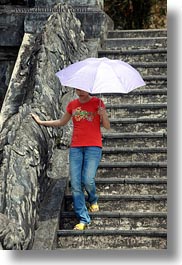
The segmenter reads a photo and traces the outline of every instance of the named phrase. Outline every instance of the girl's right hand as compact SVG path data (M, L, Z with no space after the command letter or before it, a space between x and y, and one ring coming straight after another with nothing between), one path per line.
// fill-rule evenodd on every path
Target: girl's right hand
M41 123L41 121L39 117L37 117L39 116L33 113L30 113L34 120L39 124Z

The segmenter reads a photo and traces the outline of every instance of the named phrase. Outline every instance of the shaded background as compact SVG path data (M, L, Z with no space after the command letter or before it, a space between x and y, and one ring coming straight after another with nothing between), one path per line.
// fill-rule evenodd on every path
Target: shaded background
M115 0L109 1L111 0L104 0L104 9L107 14L113 19L115 25L115 29L146 29L151 28L149 29L167 28L167 0Z

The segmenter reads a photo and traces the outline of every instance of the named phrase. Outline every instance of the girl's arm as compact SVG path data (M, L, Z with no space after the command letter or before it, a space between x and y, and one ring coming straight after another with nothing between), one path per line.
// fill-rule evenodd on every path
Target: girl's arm
M66 125L67 123L71 118L71 113L70 115L67 111L63 116L63 117L57 120L42 121L38 116L38 115L31 113L31 115L34 119L39 125L42 125L50 127L57 127Z
M110 129L110 122L105 108L100 107L98 113L100 116L101 121L104 128L106 129Z

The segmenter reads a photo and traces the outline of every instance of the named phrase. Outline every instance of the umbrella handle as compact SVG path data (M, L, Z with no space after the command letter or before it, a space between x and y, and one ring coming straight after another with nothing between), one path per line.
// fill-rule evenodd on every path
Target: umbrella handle
M102 95L100 92L99 103L99 109L106 109L102 107L101 104L101 102L104 100L101 99Z
M99 110L101 107L101 98L99 98Z
M101 92L100 94L99 103L98 110L102 110L103 108L101 106L101 100L102 102L101 97ZM100 115L100 121L102 121L102 117Z
M99 110L101 107L101 94L100 92L99 103Z

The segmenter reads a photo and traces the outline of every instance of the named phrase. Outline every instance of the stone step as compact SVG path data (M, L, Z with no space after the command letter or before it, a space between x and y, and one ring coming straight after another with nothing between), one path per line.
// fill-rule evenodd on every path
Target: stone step
M119 194L126 195L151 195L149 194L156 195L167 195L167 178L160 179L150 178L119 178L115 178L111 176L108 178L104 178L106 177L99 178L99 174L98 174L95 179L97 194L102 195L121 195ZM69 188L71 187L71 183L69 181Z
M114 50L111 49L107 50L99 50L98 52L98 56L99 58L104 57L108 57L106 58L121 60L126 62L130 64L134 62L166 62L167 60L167 49L151 49L131 50L124 50L120 49Z
M97 176L96 181L96 183L99 184L135 184L152 184L156 185L163 184L167 184L167 178L160 179L150 178L123 178L125 179L121 178L98 178Z
M89 214L91 218L91 224L89 225L89 229L94 230L92 229L107 230L138 230L136 231L147 230L154 231L157 229L164 231L167 229L167 215L168 214L159 212L153 213L146 213L126 212L122 212L118 211L114 212L104 211L98 211L100 212L93 213L89 213ZM76 217L74 212L62 212L60 216L60 225L59 229L62 230L71 230L78 221Z
M160 179L166 179L167 175L167 167L123 167L122 168L118 166L118 167L111 168L113 167L104 167L104 165L101 166L103 167L98 168L97 175L97 177L102 178L121 178L126 179L124 178L129 178L134 179L132 178L137 178L139 179L144 178L149 179L147 178Z
M166 147L167 145L167 135L164 133L142 133L144 132L138 133L133 133L135 132L129 133L114 133L108 132L102 134L103 144L104 147L111 147L116 148L114 147L122 146L122 148L140 148L138 147L145 148L149 148Z
M149 76L158 75L159 72L161 76L166 76L167 74L167 62L131 62L133 63L129 63L144 77L145 76Z
M143 87L145 87L149 89L150 89L154 86L155 89L160 87L165 88L167 87L167 75L150 75L148 76L143 76L144 81L146 82L146 86Z
M137 70L143 76L158 75L158 73L165 76L167 75L167 60L162 61L158 62L159 61L154 61L154 57L152 57L153 59L153 61L144 61L146 60L142 57L143 58L136 58L138 59L137 61L135 57L135 61L133 61L133 57L129 58L131 59L126 58L122 58L122 60L129 64ZM119 59L118 57L117 59Z
M134 161L135 162L100 162L99 167L100 168L144 168L148 167L149 168L163 168L167 167L167 163L165 162L148 162L142 161L138 162Z
M97 177L102 178L139 178L137 179L144 178L165 179L167 176L167 163L165 162L101 162L99 165L97 173Z
M107 37L108 38L135 38L133 37L137 38L139 37L141 38L162 37L167 37L167 30L165 29L142 29L137 30L117 30L109 31Z
M140 161L144 161L148 162L153 161L159 162L160 161L166 161L167 159L167 148L162 147L154 148L144 147L146 148L141 147L139 148L135 148L129 147L131 148L115 147L105 147L103 148L102 157L102 162L112 161L113 162L129 162Z
M98 204L99 202L100 211L118 211L129 212L133 211L140 212L167 212L167 196L165 195L115 195L111 194L113 195L100 195L99 197ZM65 195L65 211L73 211L72 195Z
M145 89L136 89L127 94L105 94L97 95L97 97L101 97L105 104L113 104L111 105L118 104L128 104L132 105L143 104L159 104L166 103L167 101L167 90L166 88L154 89L156 88L151 89L147 89L147 86L145 86ZM161 85L162 87L164 86L162 85Z
M167 74L166 76L162 75L150 75L148 76L144 76L143 79L147 82L155 82L156 84L161 82L165 82L163 81L167 82Z
M119 109L123 110L122 109L137 110L146 109L144 110L150 109L148 110L162 109L160 108L165 109L167 109L167 103L156 103L140 104L132 104L134 105L128 104L123 104L122 101L122 96L120 96L120 100L121 100L118 104L114 103L116 104L106 104L107 111L108 110L115 109Z
M100 229L89 230L91 229L83 231L67 230L58 230L57 233L58 239L58 243L57 247L61 249L120 249L145 249L149 250L160 249L167 249L167 232L158 230L156 231L148 231L126 230L98 230Z
M111 194L117 195L121 195L119 194L126 195L151 195L149 194L158 195L166 195L167 193L167 180L165 179L133 179L113 178L96 178L96 183L97 193L100 195L113 195Z
M145 249L149 250L160 249L167 249L167 233L162 231L130 231L102 230L87 230L82 232L74 231L73 230L69 231L61 230L63 231L58 231L58 248L64 249L70 249L74 248L81 249Z
M149 132L147 133L161 132L165 133L167 129L167 118L146 118L140 117L138 118L114 118L110 119L110 121L111 127L110 132Z
M167 46L167 37L153 37L149 38L108 38L103 42L102 49L119 49L126 50L147 49L145 48L151 49L166 48Z
M159 118L166 118L167 116L167 103L159 103L151 104L153 103L143 104L134 104L136 105L126 104L121 103L119 104L106 104L107 111L109 119L110 118L136 118L143 117L150 118L148 117L154 118L152 117ZM121 100L122 102L122 97Z

